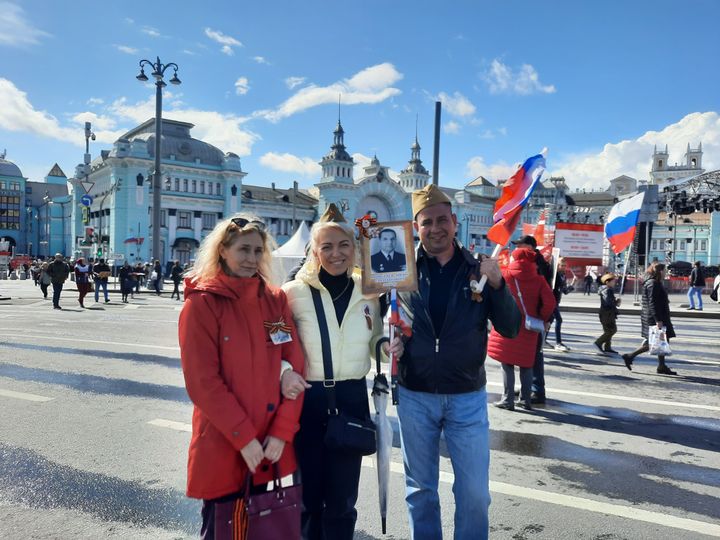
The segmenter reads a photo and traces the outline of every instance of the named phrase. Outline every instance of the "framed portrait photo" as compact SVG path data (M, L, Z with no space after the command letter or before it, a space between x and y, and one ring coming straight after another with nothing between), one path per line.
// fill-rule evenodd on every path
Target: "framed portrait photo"
M363 262L362 271L362 289L364 294L382 293L394 288L400 291L412 291L417 289L417 275L414 254L412 221L395 221L375 224L367 229L367 236L362 236L361 246Z

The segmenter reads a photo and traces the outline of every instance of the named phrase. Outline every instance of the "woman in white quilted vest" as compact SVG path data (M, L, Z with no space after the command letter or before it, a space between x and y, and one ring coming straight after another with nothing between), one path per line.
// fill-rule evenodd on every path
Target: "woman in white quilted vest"
M319 290L329 336L336 403L339 412L357 418L370 419L366 380L377 345L383 336L383 326L378 297L364 297L361 291L361 276L355 272L356 248L353 231L335 205L331 204L318 222L312 227L309 257L294 280L283 285L302 343L306 358L306 379L309 386L306 391L300 423L300 430L296 436L295 445L303 486L302 536L306 540L352 540L357 516L356 505L362 458L362 454L331 449L325 443L328 415L328 406L321 333L311 289ZM283 392L286 397L296 397L304 388L302 379L288 370L283 375ZM381 344L385 356L391 351L401 356L403 350L402 341L398 338L391 344L386 341Z

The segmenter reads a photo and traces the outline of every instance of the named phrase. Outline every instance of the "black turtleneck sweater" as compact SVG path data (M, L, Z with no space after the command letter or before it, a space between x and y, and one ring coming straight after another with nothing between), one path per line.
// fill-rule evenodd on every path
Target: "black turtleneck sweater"
M354 284L353 280L344 273L338 276L334 276L328 273L322 266L319 273L319 279L322 284L328 291L332 298L336 316L339 326L341 324L350 300Z

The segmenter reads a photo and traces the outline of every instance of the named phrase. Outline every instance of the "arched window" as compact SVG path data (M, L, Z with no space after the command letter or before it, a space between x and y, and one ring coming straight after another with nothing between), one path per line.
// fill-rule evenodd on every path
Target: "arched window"
M691 167L694 168L697 166L697 161L694 157L691 161Z

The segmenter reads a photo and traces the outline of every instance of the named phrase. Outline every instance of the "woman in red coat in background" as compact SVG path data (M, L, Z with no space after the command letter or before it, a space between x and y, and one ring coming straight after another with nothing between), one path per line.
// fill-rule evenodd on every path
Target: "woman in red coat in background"
M183 371L187 392L194 405L188 464L187 496L203 500L201 538L215 539L215 523L230 505L240 504L247 476L251 473L254 490L264 490L264 485L273 478L273 463L277 463L281 477L294 472L296 465L292 442L298 429L302 403L302 394L284 400L281 395L281 360L288 361L294 372L305 374L305 364L302 350L284 292L267 284L273 241L261 222L238 217L221 221L202 243L194 266L185 282L185 303L179 319L179 338Z
M539 333L525 329L525 314L548 322L555 308L556 301L552 290L545 279L538 272L535 260L535 250L519 248L512 252L510 265L502 271L505 282L522 313L523 319L518 336L512 339L503 337L493 329L489 338L487 355L503 364L504 391L502 400L494 404L501 409L514 410L514 385L515 381L514 366L518 366L520 370L521 391L519 405L527 410L531 410L531 399L532 371L538 345ZM522 303L518 292L518 288L522 296Z

